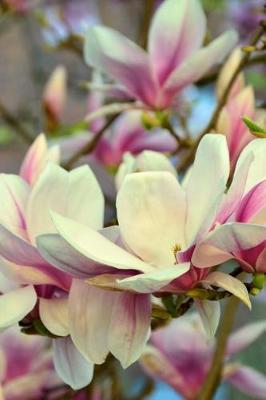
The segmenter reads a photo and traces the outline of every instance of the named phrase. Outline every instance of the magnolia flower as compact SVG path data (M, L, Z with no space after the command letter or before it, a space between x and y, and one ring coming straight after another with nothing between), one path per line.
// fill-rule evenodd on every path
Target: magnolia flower
M97 364L103 363L109 351L126 367L139 358L149 334L151 306L150 293L166 292L175 293L185 292L200 283L221 287L237 296L250 306L250 300L245 286L236 278L221 272L210 272L207 267L203 270L194 267L191 260L196 244L212 228L216 220L218 206L223 198L229 174L229 158L225 137L221 135L207 135L201 142L185 188L181 188L175 176L168 172L145 172L133 173L126 176L117 197L117 213L119 226L112 226L97 232L85 224L52 212L52 219L58 234L39 236L37 240L39 250L44 258L50 263L74 277L69 296L70 333L75 344L83 355Z
M227 139L229 150L230 160L232 169L234 168L240 153L249 142L255 139L255 135L252 135L242 120L244 116L257 120L257 123L261 119L265 118L265 112L255 109L254 89L250 86L245 86L244 75L240 73L232 88L227 102L220 114L216 127L217 132L225 134ZM226 87L242 57L240 49L236 49L232 54L222 69L217 84L217 95L219 99L222 95L225 87Z
M61 120L66 100L66 83L67 75L65 67L59 65L53 72L50 77L45 87L43 95L43 105L47 120L47 124L49 129L54 129Z
M187 400L191 400L196 399L199 391L207 376L211 364L213 352L215 344L215 339L207 337L199 316L195 312L172 321L168 326L153 332L151 336L151 343L146 348L142 356L140 361L146 372L154 378L163 380L171 386ZM222 375L222 379L230 383L246 394L256 398L266 399L266 376L251 368L234 361L230 361L230 358L243 350L259 337L266 329L266 321L260 321L244 326L229 336L226 350Z
M242 152L236 166L233 182L224 198L218 213L216 226L197 246L193 254L192 261L198 268L205 268L222 263L231 259L235 259L243 268L246 272L266 272L266 166L265 161L266 139L256 139L250 143Z
M0 237L1 271L13 281L18 283L16 287L2 291L0 298L1 307L8 311L1 314L0 327L5 328L21 320L26 316L31 320L40 318L52 333L63 337L54 341L54 359L57 372L64 380L75 389L86 386L92 378L93 368L76 349L69 336L67 313L62 311L66 309L67 295L71 282L71 277L63 272L57 270L40 255L36 246L36 238L39 234L55 232L49 213L50 208L81 221L87 221L88 225L95 229L101 229L103 222L103 195L94 175L86 165L68 173L57 165L49 163L42 169L47 152L46 148L40 145L44 137L40 137L30 150L23 164L22 177L14 175L0 174L0 181L1 192ZM48 324L50 313L55 319L60 314L62 326ZM30 186L26 181L31 181L42 168L40 173L34 184ZM34 309L38 297L38 307ZM85 206L80 208L81 201ZM45 149L44 155L40 150ZM98 208L96 213L94 207ZM43 307L44 298L46 302Z
M160 152L169 152L176 149L176 140L169 134L167 130L159 128L154 128L148 132L144 127L141 120L142 113L139 111L129 111L121 115L112 125L112 126L99 141L91 156L101 164L108 167L117 167L121 162L125 153L129 152L134 155L139 153L144 150L152 150ZM84 133L75 137L61 141L60 145L61 151L66 159L70 158L72 154L76 152L85 145L91 141L99 129L99 121L97 121L97 128L92 131Z
M215 64L221 62L236 43L237 39L236 33L232 31L226 32L207 46L202 47L206 32L206 19L199 1L195 0L188 1L184 0L165 0L157 10L152 20L149 32L148 47L147 53L123 35L109 28L101 26L92 27L86 35L85 52L85 60L90 65L105 72L124 86L132 97L153 108L161 109L170 107L183 89L187 86L195 82L202 76Z
M130 173L136 172L155 171L168 171L176 177L176 171L174 167L167 157L160 153L153 151L149 151L147 150L142 152L138 155L134 157L131 153L125 153L123 160L118 169L115 179L117 189L120 188L126 176Z
M43 337L39 336L32 336L21 334L17 328L13 327L0 334L0 355L1 359L0 368L0 398L6 400L17 400L40 399L46 390L61 383L55 374L53 368L51 353L48 348L49 341Z

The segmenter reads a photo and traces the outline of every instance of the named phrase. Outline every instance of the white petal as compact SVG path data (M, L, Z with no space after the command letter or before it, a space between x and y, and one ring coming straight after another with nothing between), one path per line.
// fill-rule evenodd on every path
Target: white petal
M78 390L83 388L87 386L91 381L93 377L93 364L88 362L78 351L75 347L70 337L65 337L67 338L62 338L53 340L54 363L56 371L60 378L74 390Z
M211 210L215 210L214 206L219 198L221 198L224 192L229 174L229 157L226 139L223 135L213 134L207 134L201 141L198 148L194 164L192 168L186 188L188 206L186 228L186 236L188 245L193 242L203 223L207 219L211 219L209 215Z
M40 298L39 303L39 308L40 318L42 322L49 331L54 334L60 336L65 336L69 335L68 310L68 298L60 298L48 299Z
M37 296L33 286L27 286L9 292L0 296L0 307L1 311L0 316L0 328L5 328L14 324L18 322L22 319L33 309L35 304L37 300Z
M186 206L184 193L173 175L168 172L144 172L131 174L126 177L117 197L117 214L122 236L128 246L140 257L145 261L158 266L168 267L175 264L175 247L181 247L184 243L184 228L186 213Z

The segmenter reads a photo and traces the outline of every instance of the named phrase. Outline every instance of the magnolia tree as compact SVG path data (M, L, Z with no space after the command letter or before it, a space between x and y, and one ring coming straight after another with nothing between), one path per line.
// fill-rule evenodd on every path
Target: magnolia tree
M62 115L67 97L65 66L56 67L45 87L42 100L46 135L41 132L30 146L18 174L0 174L0 309L1 399L11 400L48 399L137 399L152 398L153 380L161 379L187 400L211 400L224 380L254 398L266 399L266 376L249 366L231 359L266 331L266 319L259 319L231 331L241 302L252 312L252 298L261 292L266 281L266 121L263 101L254 98L254 88L245 80L244 68L265 58L266 20L261 6L245 46L235 31L227 31L211 40L203 7L199 0L142 1L143 18L138 44L102 23L100 4L69 1L55 5L51 2L36 5L33 1L5 1L5 11L12 14L31 13L40 19L41 6L43 38L80 54L84 45L84 57L91 79L83 84L87 91L87 110L82 121L70 126L62 123ZM208 123L201 132L194 115L193 133L190 123L195 105L188 95L191 85L204 85L206 81L215 83L216 102L213 112L207 111ZM136 395L123 384L133 379L127 369L137 361L144 383ZM1 106L1 116L27 139L31 139L24 127ZM123 2L109 0L110 7L124 7Z

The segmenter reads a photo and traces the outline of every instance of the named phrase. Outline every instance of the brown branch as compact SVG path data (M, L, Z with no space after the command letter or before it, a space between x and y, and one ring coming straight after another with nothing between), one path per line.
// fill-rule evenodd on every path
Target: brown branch
M252 52L245 52L227 85L222 95L217 104L213 114L208 124L201 134L198 137L190 151L186 154L178 168L178 172L184 172L187 168L193 161L199 143L204 135L212 131L216 124L219 117L221 111L226 103L228 96L235 81L239 74L246 65L250 59ZM250 43L250 47L255 47L265 32L266 27L265 26L266 21L262 21L260 26L255 33Z
M96 147L98 143L103 136L104 134L107 130L113 123L120 114L114 114L108 121L99 131L93 138L90 142L89 142L72 156L67 162L64 166L65 169L71 169L74 164L83 156L91 153Z
M154 7L154 0L145 0L144 11L143 20L140 28L139 39L139 45L145 49L147 48L149 28L153 13Z
M196 400L212 400L216 390L220 382L224 356L226 348L227 342L228 337L232 329L236 312L238 307L239 301L236 297L232 296L228 301L224 310L223 318L220 324L220 327L216 344L216 347L210 368L209 373L205 382Z
M25 143L30 144L32 143L33 139L30 134L20 122L19 119L14 116L5 106L1 101L0 104L0 116L4 122L8 125L14 130L15 134L23 139Z

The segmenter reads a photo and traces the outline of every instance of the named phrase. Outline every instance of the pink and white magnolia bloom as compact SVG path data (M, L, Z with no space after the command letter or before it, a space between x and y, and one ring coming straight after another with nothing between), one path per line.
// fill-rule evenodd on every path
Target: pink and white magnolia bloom
M61 121L66 101L66 92L67 74L66 70L64 66L58 65L52 73L44 89L43 98L43 104L44 110L46 115L48 128L53 129Z
M45 391L61 383L55 374L52 361L52 354L48 347L49 341L43 337L25 335L19 332L17 328L13 327L0 334L0 396L1 400L17 400L40 399L44 395Z
M7 312L1 314L0 327L5 328L18 322L27 316L32 320L40 317L46 327L53 333L63 337L54 341L54 357L56 369L62 379L75 389L79 389L87 385L92 377L93 365L84 359L74 346L69 336L66 308L67 294L71 284L71 277L67 274L56 269L41 256L36 246L36 239L39 234L55 232L54 226L50 218L49 210L52 208L65 215L73 217L80 221L86 221L93 229L100 229L103 224L104 202L102 193L97 181L88 166L83 166L68 173L57 165L47 162L48 151L44 145L44 137L40 136L29 151L24 161L21 172L21 176L0 174L1 197L0 230L0 239L1 270L11 281L16 283L2 291L0 298L1 307L5 308ZM52 317L55 324L48 324ZM31 187L28 182L35 181Z
M103 363L109 351L126 367L139 358L149 334L152 293L165 292L176 293L185 292L200 283L218 286L233 293L250 306L248 293L244 285L236 278L221 272L212 272L196 268L190 263L196 243L213 227L216 219L218 207L223 199L229 174L229 157L226 141L224 135L207 135L200 143L192 169L185 188L181 188L175 176L168 172L143 172L133 173L126 176L117 197L117 213L119 226L112 226L99 231L91 229L88 225L52 212L52 218L58 234L39 236L37 242L41 254L51 264L75 277L71 287L69 299L70 331L74 343L84 356L96 363Z
M209 232L207 236L202 240L198 244L192 256L192 262L199 268L204 268L213 266L234 259L239 263L244 270L250 273L259 272L266 273L266 166L265 161L266 139L256 139L249 143L242 152L236 165L234 177L231 185L223 200L218 213L215 229Z
M266 115L262 110L256 110L255 106L254 91L251 86L245 86L244 74L240 74L234 84L232 88L227 102L220 114L216 127L217 132L225 134L227 139L229 149L231 168L233 169L241 152L249 142L255 139L255 136L251 134L249 130L241 119L245 116L258 121ZM240 48L237 48L231 55L221 71L217 84L217 95L218 99L222 96L224 88L226 87L242 57Z
M150 26L147 53L133 42L118 32L106 27L100 26L93 27L87 32L85 46L85 59L88 64L106 73L124 86L132 97L153 108L160 109L168 108L172 106L176 98L184 88L195 82L209 70L215 64L221 62L237 42L237 34L233 31L228 31L216 39L206 47L202 47L206 32L206 19L199 0L166 0L156 11Z
M122 162L123 156L127 151L134 155L138 154L144 150L151 150L161 152L170 152L176 149L176 142L166 129L157 128L147 131L144 127L141 120L142 114L140 111L130 111L122 114L112 125L112 126L99 141L91 157L95 159L101 164L108 167L118 166ZM93 139L94 135L98 132L102 125L98 118L91 127L93 130L71 138L64 140L60 143L61 151L65 158L69 159L73 153L77 151Z
M172 321L168 326L157 330L152 333L150 345L147 346L140 360L140 362L146 372L154 378L162 380L171 386L187 400L195 400L199 391L207 376L211 363L213 352L215 345L215 339L206 336L204 328L198 314L193 313L184 316ZM266 328L266 321L263 320L246 325L233 333L229 337L225 354L222 376L223 381L227 381L246 394L256 398L265 399L266 395L266 376L250 367L241 364L235 361L231 361L230 358L243 350L265 332Z
M128 174L136 172L159 171L167 171L171 173L175 176L177 175L176 170L169 159L164 155L154 151L145 150L135 157L129 153L124 153L123 161L120 165L117 172L115 179L116 187L118 190L121 186L125 178Z

